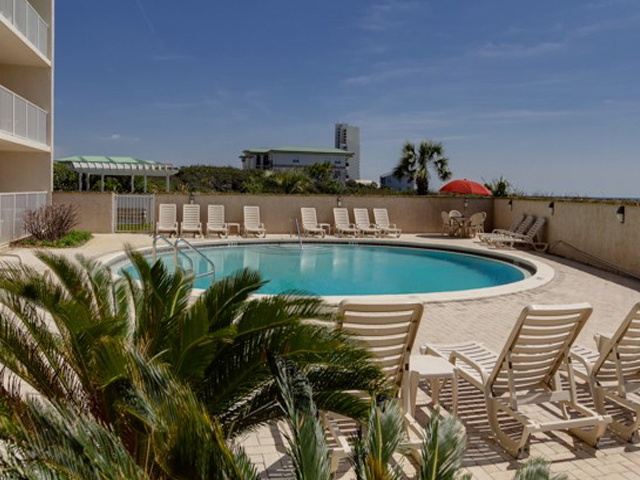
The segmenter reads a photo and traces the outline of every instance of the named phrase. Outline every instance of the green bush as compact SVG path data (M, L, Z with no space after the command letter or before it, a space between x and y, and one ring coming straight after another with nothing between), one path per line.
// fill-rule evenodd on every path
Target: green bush
M77 247L89 241L93 236L90 232L86 231L73 230L58 240L38 240L34 238L29 238L16 242L16 245L40 248L66 248Z

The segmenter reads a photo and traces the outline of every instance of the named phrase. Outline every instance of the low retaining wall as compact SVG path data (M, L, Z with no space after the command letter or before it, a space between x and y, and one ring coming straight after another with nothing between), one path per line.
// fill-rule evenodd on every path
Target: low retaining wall
M551 245L551 252L572 259L602 267L602 263L589 258L590 255L604 261L624 271L640 275L640 251L637 246L640 235L640 206L632 204L625 205L624 223L619 222L616 212L622 204L609 201L576 201L552 199L494 199L494 223L497 228L507 228L515 217L522 214L529 214L546 219L545 236ZM588 254L584 255L578 251L563 244L557 244L560 240ZM548 207L553 201L553 211Z
M51 201L55 204L68 204L72 205L77 209L79 224L76 228L80 230L85 230L95 233L113 233L113 204L114 206L113 194L109 193L91 192L53 192Z

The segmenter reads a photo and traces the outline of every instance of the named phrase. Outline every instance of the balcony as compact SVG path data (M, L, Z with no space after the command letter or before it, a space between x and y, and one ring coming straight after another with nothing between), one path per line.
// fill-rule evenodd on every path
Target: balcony
M46 111L0 85L0 150L21 151L50 151L48 143L48 115Z
M50 66L49 39L49 26L27 0L0 0L0 44L4 46L0 51L0 62L9 64L33 66Z

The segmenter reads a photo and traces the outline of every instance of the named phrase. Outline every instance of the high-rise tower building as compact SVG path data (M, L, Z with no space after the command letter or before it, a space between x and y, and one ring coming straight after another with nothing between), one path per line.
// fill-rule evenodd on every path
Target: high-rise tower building
M361 178L360 167L360 134L359 127L346 124L347 123L336 123L335 128L335 148L348 151L353 153L353 157L349 158L349 164L347 168L348 179L357 180Z

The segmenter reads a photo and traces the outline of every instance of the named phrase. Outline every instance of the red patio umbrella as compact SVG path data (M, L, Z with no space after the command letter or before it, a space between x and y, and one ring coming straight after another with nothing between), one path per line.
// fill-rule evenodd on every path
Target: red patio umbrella
M465 179L458 179L450 182L443 186L440 190L441 193L453 193L457 194L480 195L492 196L492 192L483 185L477 182Z

